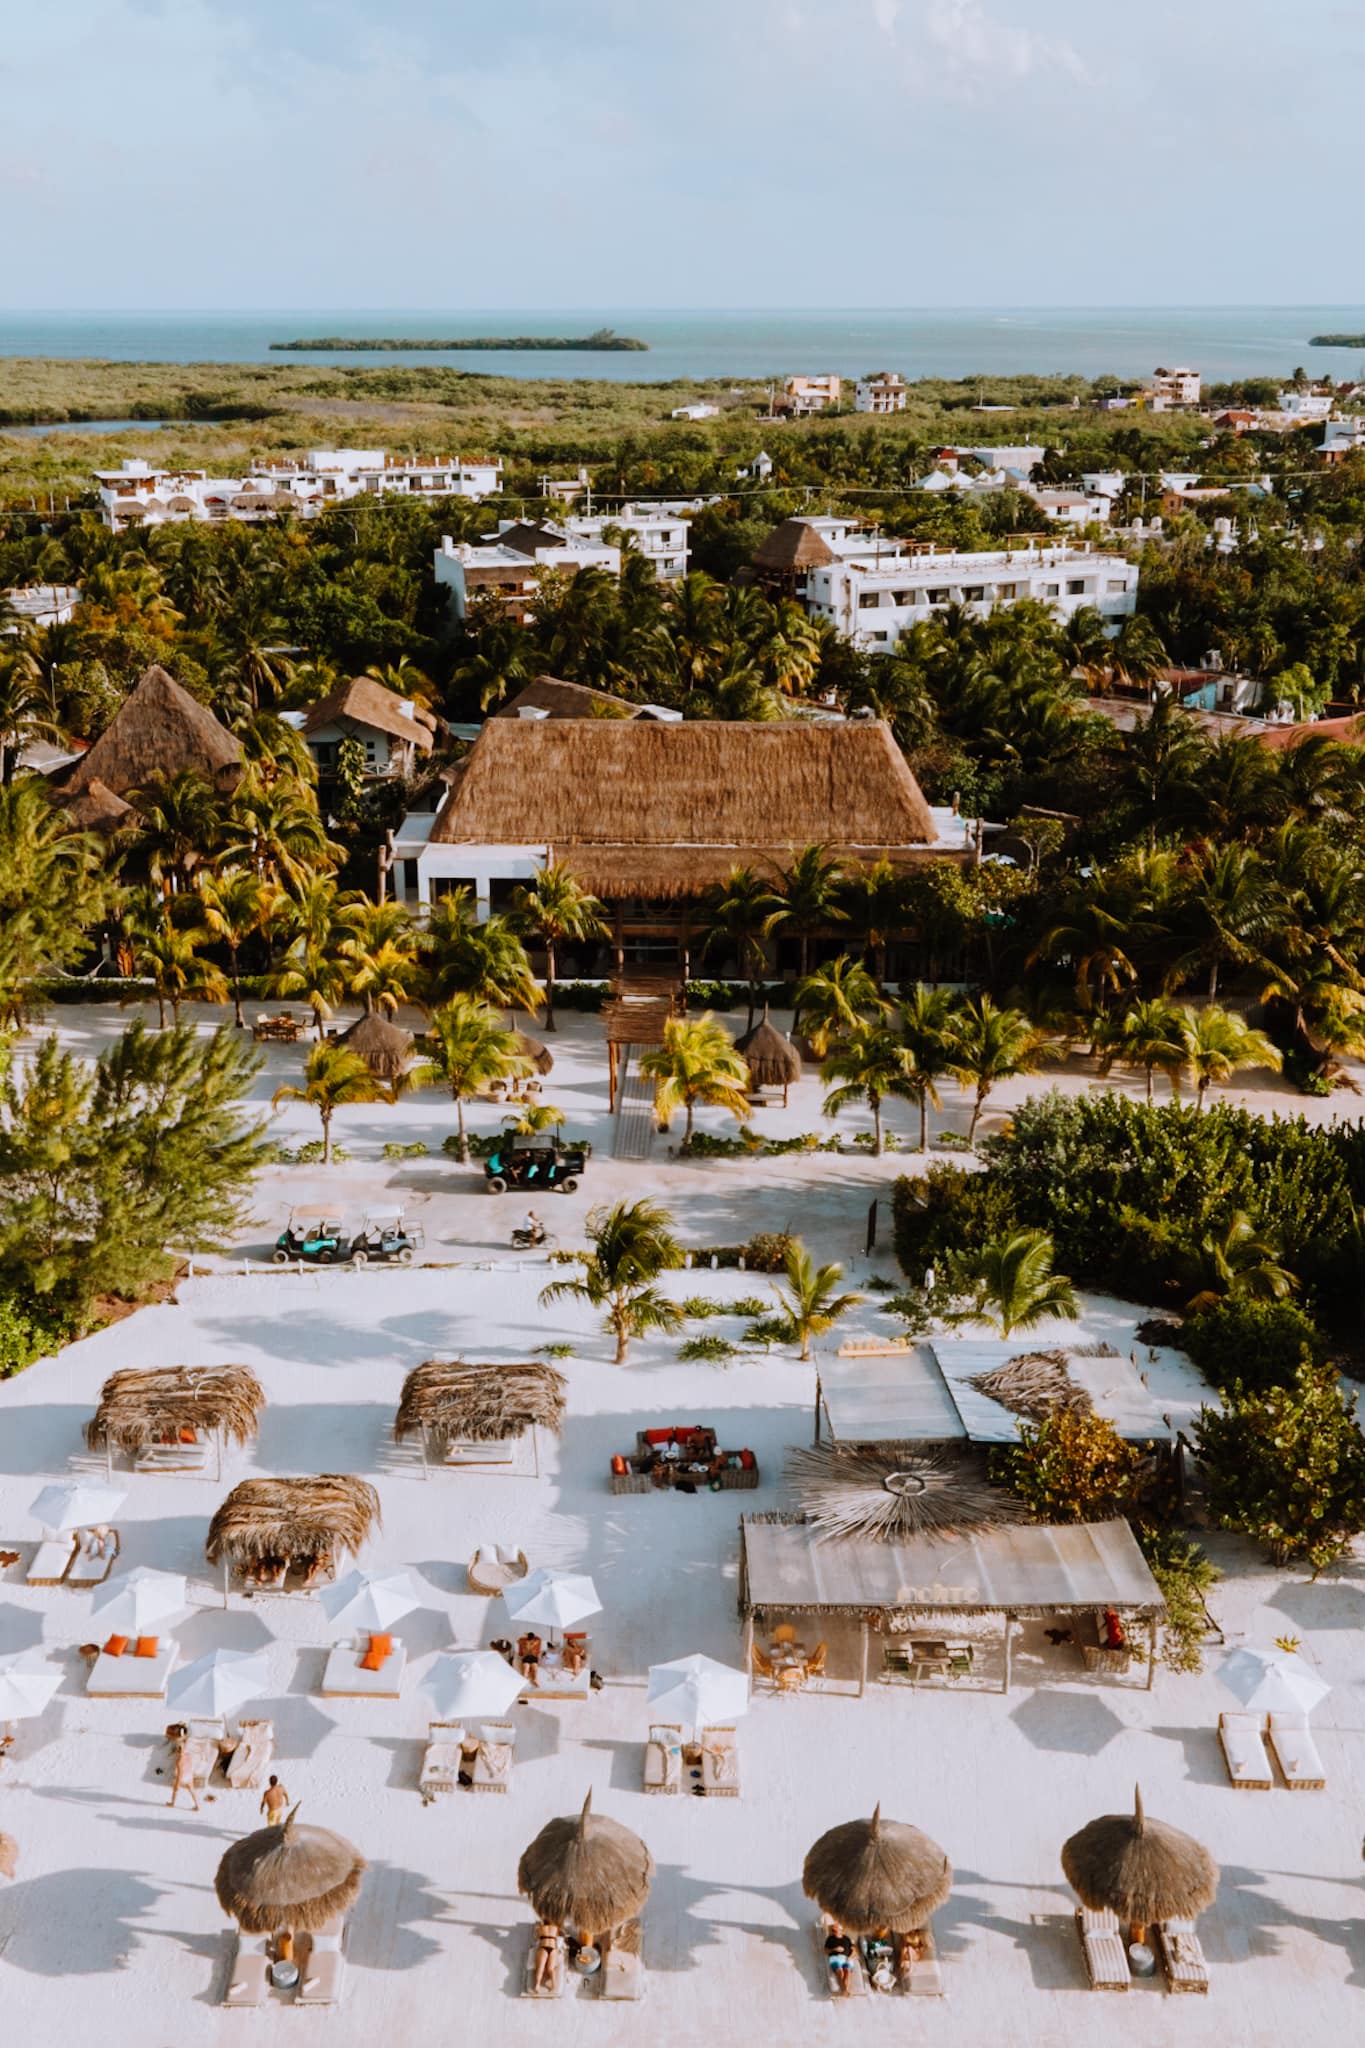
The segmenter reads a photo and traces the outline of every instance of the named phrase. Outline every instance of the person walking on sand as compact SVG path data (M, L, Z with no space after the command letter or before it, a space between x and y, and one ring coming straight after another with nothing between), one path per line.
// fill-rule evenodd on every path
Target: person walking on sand
M194 1811L198 1813L200 1809L195 1786L193 1760L188 1742L177 1748L172 1792L168 1803L173 1809L182 1790L188 1793Z
M260 1810L265 1816L269 1826L280 1826L284 1814L290 1804L288 1791L281 1784L276 1775L271 1775L260 1802Z

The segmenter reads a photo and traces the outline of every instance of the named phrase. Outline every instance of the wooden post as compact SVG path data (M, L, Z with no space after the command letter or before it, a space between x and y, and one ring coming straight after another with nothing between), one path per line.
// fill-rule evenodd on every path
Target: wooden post
M752 1680L753 1668L753 1654L754 1620L751 1609L745 1619L744 1659L746 1672Z
M1157 1650L1158 1621L1156 1616L1152 1615L1149 1619L1149 1648L1148 1667L1145 1688L1149 1692L1153 1689Z
M1007 1695L1010 1689L1013 1615L1007 1611L1005 1619L1004 1654L1004 1678L1002 1692Z
M868 1645L869 1629L865 1615L861 1623L861 1653L858 1698L862 1698L865 1693L867 1679L868 1657Z
M813 1442L818 1447L821 1442L821 1404L822 1394L820 1377L817 1371L814 1411L814 1431Z
M223 1561L223 1604L224 1610L228 1609L229 1599L229 1567L228 1558L225 1553Z

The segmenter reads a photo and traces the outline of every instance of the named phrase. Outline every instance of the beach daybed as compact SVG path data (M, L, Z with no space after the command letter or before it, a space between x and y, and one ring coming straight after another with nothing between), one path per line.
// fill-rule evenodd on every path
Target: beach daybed
M1325 1770L1305 1716L1301 1713L1273 1712L1269 1716L1268 1741L1288 1789L1325 1789Z
M1130 1971L1118 1916L1110 1909L1093 1910L1078 1905L1075 1918L1091 1989L1127 1992L1130 1986Z
M225 1441L244 1447L256 1437L265 1397L257 1376L243 1364L122 1369L105 1380L96 1412L83 1431L88 1449L104 1452L107 1470L111 1470L115 1451L122 1453L138 1472L206 1472L212 1446L220 1466Z
M695 1424L663 1426L637 1432L635 1452L612 1456L609 1486L615 1495L673 1489L694 1492L706 1490L748 1490L759 1486L759 1471L755 1455L751 1449L720 1449L715 1428Z
M515 1551L493 1544L480 1543L476 1548L467 1570L468 1585L471 1592L491 1597L498 1596L506 1587L529 1575L529 1563L525 1552L519 1549Z
M76 1554L71 1561L62 1581L68 1587L92 1588L105 1582L108 1578L120 1549L118 1530L111 1530L109 1540L98 1550L84 1548L78 1542Z
M1273 1789L1273 1773L1270 1759L1262 1735L1261 1717L1247 1713L1219 1713L1218 1736L1229 1778L1234 1787L1240 1789Z
M1193 1920L1188 1918L1169 1918L1157 1925L1156 1931L1158 1952L1172 1993L1208 1993L1210 1981L1206 1962Z
M333 1646L328 1657L321 1685L321 1695L329 1697L400 1698L407 1651L402 1643L387 1633L365 1633Z
M75 1536L45 1540L38 1545L25 1576L25 1583L32 1586L54 1586L62 1583L77 1554L77 1545Z
M518 1444L528 1435L537 1477L539 1472L538 1430L560 1434L565 1410L566 1380L556 1368L539 1361L516 1364L472 1364L461 1361L429 1360L408 1372L393 1425L395 1441L416 1440L424 1464L516 1467Z
M516 1731L512 1723L484 1722L481 1727L472 1765L470 1791L505 1794L509 1789L515 1749Z
M540 1987L536 1988L535 1980L541 1945L541 1922L531 1927L524 1969L522 1996L542 2000L558 1999L563 1995L566 1978L564 1937L562 1931L554 1935L555 1951L547 1979L543 1979Z
M225 1591L234 1573L247 1593L309 1591L323 1579L334 1578L340 1554L357 1555L381 1522L379 1497L375 1487L359 1476L326 1473L310 1477L252 1478L240 1482L221 1503L211 1522L205 1548L209 1564L222 1567Z
M170 1674L177 1660L178 1646L172 1639L163 1643L157 1636L135 1639L110 1637L88 1670L86 1694L94 1698L164 1698ZM123 1645L117 1651L112 1645Z
M652 1724L644 1750L642 1790L648 1794L677 1794L681 1791L682 1743L682 1727L674 1724Z
M462 1766L462 1755L466 1739L463 1724L451 1722L433 1721L429 1724L428 1737L419 1774L419 1787L425 1805L441 1794L452 1793L459 1787L459 1776Z
M139 1473L154 1472L202 1473L207 1471L209 1460L209 1444L201 1438L188 1441L181 1440L149 1443L137 1452L134 1461L134 1470Z
M340 1999L345 1965L343 1949L345 1923L339 1920L311 1933L300 1968L300 1978L295 2000L298 2005L320 2005L336 2003Z
M590 1639L585 1632L568 1632L564 1641L575 1644L581 1658L575 1671L566 1666L561 1651L551 1644L542 1649L537 1668L537 1683L533 1686L528 1681L519 1697L519 1705L542 1700L566 1700L585 1701L592 1697Z
M241 2007L257 2007L265 2001L269 1985L269 1936L238 1933L233 1937L234 1951L230 1960L222 2004L226 2006Z
M258 1788L273 1758L274 1750L273 1722L267 1718L240 1721L237 1743L225 1765L225 1778L230 1788L252 1790Z
M739 1759L735 1729L731 1727L715 1727L701 1731L700 1744L701 1787L704 1795L737 1798L740 1794Z

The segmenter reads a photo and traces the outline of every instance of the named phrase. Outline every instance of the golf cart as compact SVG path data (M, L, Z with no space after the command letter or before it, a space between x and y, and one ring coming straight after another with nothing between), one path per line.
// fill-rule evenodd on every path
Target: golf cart
M488 1156L484 1170L490 1193L500 1194L509 1189L540 1191L548 1189L567 1195L575 1190L586 1163L586 1154L581 1147L550 1142L535 1144L509 1134Z
M293 1208L286 1230L279 1236L272 1256L274 1263L284 1265L295 1259L324 1264L344 1259L346 1255L342 1210L337 1206L320 1203Z
M367 1210L360 1232L353 1238L350 1248L351 1264L357 1268L373 1261L411 1266L416 1252L424 1248L425 1238L423 1225L406 1223L402 1209L394 1207Z

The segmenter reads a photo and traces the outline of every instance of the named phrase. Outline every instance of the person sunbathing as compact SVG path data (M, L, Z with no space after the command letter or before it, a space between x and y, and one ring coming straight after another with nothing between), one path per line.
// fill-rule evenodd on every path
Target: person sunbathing
M563 1671L570 1677L577 1677L581 1672L586 1661L586 1651L584 1645L579 1641L566 1637L563 1643L561 1652Z
M188 1794L195 1813L200 1811L194 1780L194 1770L193 1759L189 1745L185 1743L177 1748L173 1785L169 1805L175 1807L179 1795L183 1790Z
M517 1654L522 1675L531 1687L538 1687L538 1670L543 1648L542 1640L533 1630L518 1639Z
M849 1996L851 1991L854 1956L854 1944L851 1938L836 1925L832 1925L823 1945L833 1990L837 1996Z
M558 1988L559 1964L563 1943L562 1933L558 1924L551 1921L545 1921L538 1924L536 1938L536 1956L532 1990L537 1995L546 1984L552 1992Z

